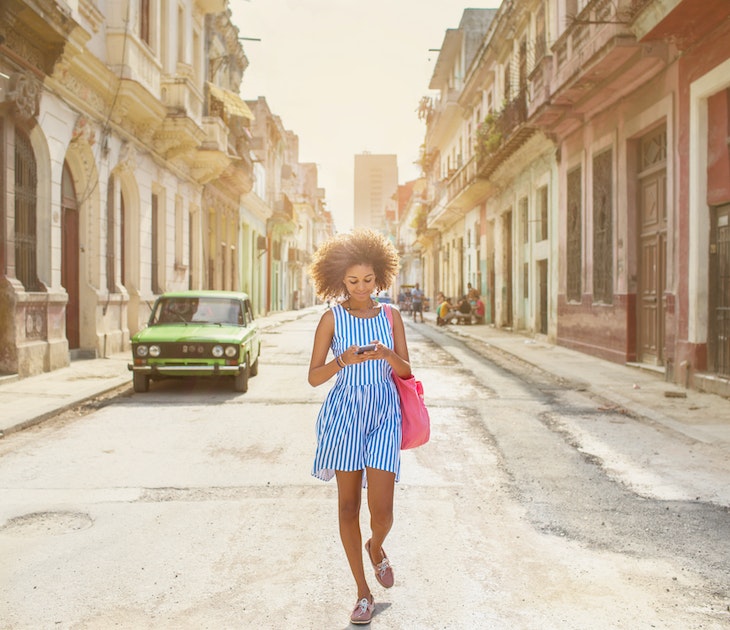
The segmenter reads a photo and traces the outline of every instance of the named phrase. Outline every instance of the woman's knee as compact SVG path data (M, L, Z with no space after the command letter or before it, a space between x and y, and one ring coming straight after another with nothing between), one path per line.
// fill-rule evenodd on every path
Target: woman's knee
M387 507L372 509L371 512L371 526L374 530L389 531L393 524L394 519L392 505L389 510Z
M359 520L360 510L360 499L340 497L338 504L338 510L340 521L345 522L355 520L355 521Z

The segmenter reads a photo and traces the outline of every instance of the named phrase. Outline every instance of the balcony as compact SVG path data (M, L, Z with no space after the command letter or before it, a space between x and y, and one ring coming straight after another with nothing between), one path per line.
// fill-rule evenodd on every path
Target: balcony
M704 0L700 2L693 0L666 0L659 2L648 0L634 0L631 8L632 30L640 41L661 40L671 39L681 51L704 38L714 29L728 19L730 10L727 0Z
M226 4L227 4L225 0L196 0L195 3L196 7L201 13L206 14L210 14L221 13L225 11L227 7Z
M251 191L254 183L252 163L249 159L237 158L233 158L225 170L220 174L219 179L221 185L227 188L237 195L244 195Z
M306 265L310 262L310 257L308 252L302 249L293 247L288 247L288 263L291 265L297 265L301 266Z
M178 64L177 74L164 76L161 81L161 100L168 109L169 115L176 116L187 116L200 125L203 112L203 94L194 83L192 69L188 64Z
M219 116L207 116L202 118L202 124L205 135L201 148L205 150L216 151L226 154L228 153L228 128L224 121Z
M458 102L460 91L455 89L449 89L446 91L442 91L441 96L433 105L433 109L427 129L426 136L426 146L430 148L439 147L458 127L461 120L459 112L459 106Z
M477 155L478 162L477 176L486 179L508 158L524 144L535 132L535 127L526 125L527 117L527 103L526 92L522 91L516 98L509 102L499 114L487 118L480 126L478 130Z
M644 45L638 43L630 27L630 17L637 0L593 0L586 5L552 47L551 54L542 58L528 78L530 97L528 112L532 124L561 137L580 127L585 116L606 108L656 74L666 60L666 45L657 43Z

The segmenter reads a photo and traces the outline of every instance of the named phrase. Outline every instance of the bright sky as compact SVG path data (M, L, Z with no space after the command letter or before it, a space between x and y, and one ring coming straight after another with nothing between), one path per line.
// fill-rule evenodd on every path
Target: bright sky
M265 96L272 112L281 117L284 126L299 136L300 162L315 162L318 166L319 185L325 189L328 210L332 211L338 231L351 229L353 220L354 156L365 151L375 154L394 154L398 156L399 184L417 178L420 172L415 165L425 133L425 124L418 119L416 111L420 98L431 93L428 87L438 54L428 50L440 48L446 29L457 28L465 8L497 8L501 0L489 0L473 5L443 0L231 0L232 20L239 29L241 37L258 38L262 41L241 41L250 63L243 78L241 93L245 100Z

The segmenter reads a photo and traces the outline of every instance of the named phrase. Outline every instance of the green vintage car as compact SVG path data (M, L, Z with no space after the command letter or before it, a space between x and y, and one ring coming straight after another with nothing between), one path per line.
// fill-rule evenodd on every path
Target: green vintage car
M131 337L133 360L127 367L133 373L134 392L148 392L150 380L187 377L230 376L236 392L247 392L249 376L257 375L261 345L259 327L254 318L250 300L247 294L227 291L183 291L163 294L155 301L147 326Z

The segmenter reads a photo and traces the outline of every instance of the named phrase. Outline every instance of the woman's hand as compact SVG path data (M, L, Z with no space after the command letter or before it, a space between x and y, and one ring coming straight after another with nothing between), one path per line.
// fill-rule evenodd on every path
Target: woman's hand
M392 353L392 351L377 340L374 340L370 343L376 347L373 349L358 353L359 346L352 346L349 348L341 355L346 364L357 364L374 360L388 360L388 359Z

